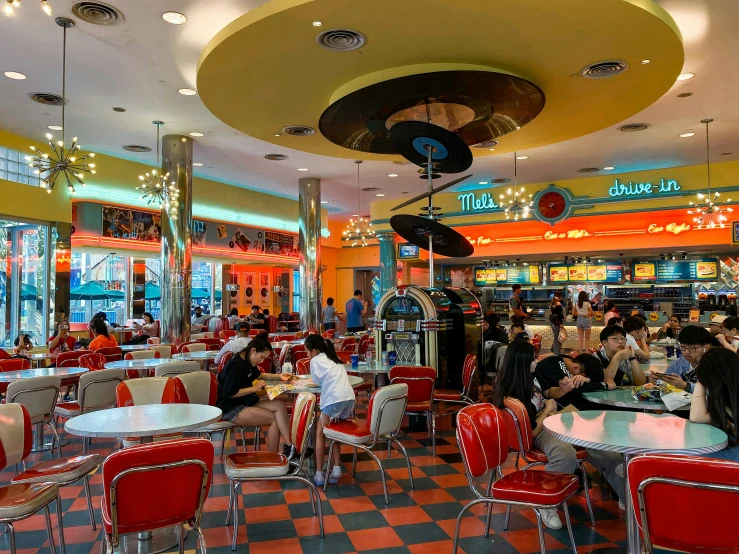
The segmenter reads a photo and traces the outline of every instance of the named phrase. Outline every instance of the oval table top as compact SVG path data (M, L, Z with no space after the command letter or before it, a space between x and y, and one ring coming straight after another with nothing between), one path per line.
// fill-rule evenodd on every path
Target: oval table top
M89 369L81 367L47 367L45 368L31 369L18 371L0 372L0 383L11 383L17 380L36 377L53 376L67 377L87 373Z
M179 353L172 355L172 359L177 360L213 360L217 355L219 351L199 351L195 352Z
M583 397L589 401L594 403L636 410L655 411L669 411L665 404L661 401L653 400L637 400L632 395L632 387L626 388L619 388L607 391L584 392ZM676 411L683 411L691 409L689 403L675 410Z
M565 442L582 447L628 454L641 454L649 452L669 451L673 453L704 454L721 450L726 447L728 440L726 433L710 425L694 423L682 418L668 414L653 414L619 411L596 410L571 413L554 414L544 419L544 431Z
M135 328L121 327L114 327L112 332L118 333L138 332L140 329Z
M371 374L389 374L392 369L398 365L390 365L375 361L370 361L368 362L359 362L358 367L352 367L350 362L343 364L347 372L362 374L364 373ZM404 364L402 365L406 366L409 364Z
M212 406L192 404L156 404L114 408L87 413L67 420L64 427L67 432L84 437L110 437L114 438L137 437L145 437L191 430L218 421L222 415L221 409Z
M299 387L301 379L300 377L296 377L293 382L296 386L296 388L288 392L295 394L303 392L307 392L317 394L321 392L321 387ZM353 387L356 387L364 382L361 377L349 375L348 377L350 385ZM304 377L308 379L308 376Z
M121 345L119 346L123 352L147 350L149 345L144 343L145 344L141 344Z
M36 352L34 353L26 354L25 357L30 360L45 360L54 359L60 354L57 352Z
M151 358L149 359L127 360L122 360L111 362L104 363L104 369L148 369L155 368L161 364L171 362L171 359L167 358Z

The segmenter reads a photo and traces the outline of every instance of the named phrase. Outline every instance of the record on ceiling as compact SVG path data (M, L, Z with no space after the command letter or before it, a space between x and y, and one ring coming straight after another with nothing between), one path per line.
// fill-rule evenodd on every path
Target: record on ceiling
M496 139L529 123L542 111L545 103L544 92L537 86L528 80L508 74L489 71L442 71L400 77L371 85L346 95L329 106L319 119L319 128L326 138L337 145L354 150L379 154L398 154L390 138L390 130L400 122L415 121L429 122L455 134L468 146Z
M397 151L406 159L417 165L422 165L428 163L428 149L431 149L431 158L434 165L434 170L443 173L459 173L465 171L472 165L473 159L472 153L464 141L452 132L437 125L419 121L404 121L396 124L390 129L390 139Z
M438 254L450 257L468 257L474 253L474 247L465 237L448 227L431 219L412 215L396 215L390 218L390 224L394 231L407 241L429 251L429 236L432 236L433 250L434 254Z

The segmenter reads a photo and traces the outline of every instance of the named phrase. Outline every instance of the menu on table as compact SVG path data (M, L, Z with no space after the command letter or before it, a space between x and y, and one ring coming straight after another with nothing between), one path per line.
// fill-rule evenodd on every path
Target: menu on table
M589 264L551 264L548 268L550 284L580 282L595 282L616 284L624 282L624 266L623 262L606 262L608 261Z
M714 281L718 279L719 263L717 258L706 258L694 260L659 260L634 262L632 268L632 282L645 282Z
M529 285L536 285L541 284L541 268L540 264L529 264L531 265L513 266L509 266L494 268L475 268L475 276L474 281L476 286L495 285L510 285L514 284Z

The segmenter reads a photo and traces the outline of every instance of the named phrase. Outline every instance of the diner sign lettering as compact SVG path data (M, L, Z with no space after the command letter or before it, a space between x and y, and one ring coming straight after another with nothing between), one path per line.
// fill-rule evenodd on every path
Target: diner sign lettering
M490 193L483 193L479 199L475 193L467 193L459 194L457 198L461 203L461 211L465 212L474 211L481 211L494 209L499 207Z
M610 197L643 197L661 193L675 192L681 190L681 187L676 180L669 180L661 179L659 184L654 184L650 182L636 183L630 181L627 183L620 182L619 179L615 179L614 185L610 187L608 192Z

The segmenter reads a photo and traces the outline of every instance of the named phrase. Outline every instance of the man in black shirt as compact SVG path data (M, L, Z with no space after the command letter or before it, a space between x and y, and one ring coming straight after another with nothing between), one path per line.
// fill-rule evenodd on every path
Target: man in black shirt
M615 388L613 380L605 380L603 370L598 361L592 355L584 354L574 359L568 356L550 356L543 359L536 366L536 377L546 398L554 399L561 408L572 405L579 410L585 409L588 403L581 393L596 391L611 390Z

